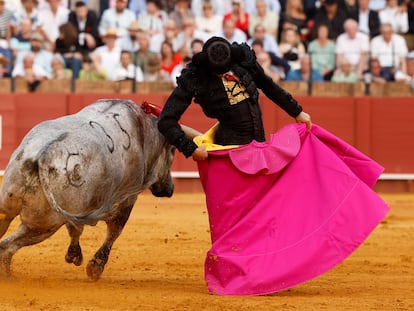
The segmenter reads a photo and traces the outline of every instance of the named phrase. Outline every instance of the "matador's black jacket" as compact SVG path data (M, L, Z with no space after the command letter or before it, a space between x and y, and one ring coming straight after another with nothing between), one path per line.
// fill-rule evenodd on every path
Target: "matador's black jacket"
M220 123L213 142L223 145L234 145L249 144L252 140L264 141L265 137L260 107L258 103L259 94L258 89L262 90L264 94L283 109L292 117L298 116L303 109L289 93L273 82L271 78L265 74L261 66L257 63L254 51L248 45L232 43L232 49L238 49L238 55L230 66L230 71L236 78L238 82L229 86L223 83L222 77L209 71L209 63L190 63L182 72L181 76L177 78L177 86L167 100L161 113L158 125L159 130L167 139L173 145L187 157L191 156L197 146L194 142L185 136L178 123L181 116L192 102L198 103L207 117L217 119ZM232 97L236 97L237 101L231 101Z

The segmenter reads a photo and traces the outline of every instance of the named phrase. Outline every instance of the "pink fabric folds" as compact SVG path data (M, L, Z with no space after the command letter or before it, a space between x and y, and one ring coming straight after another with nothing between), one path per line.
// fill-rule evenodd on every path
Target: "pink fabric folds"
M207 254L205 264L205 277L210 293L222 295L258 295L272 293L292 287L322 274L341 262L357 248L385 216L389 209L385 203L372 189L383 168L365 155L315 124L310 132L302 125L291 124L274 134L268 143L254 143L235 149L209 152L209 160L198 162L201 181L205 191L211 231L212 246Z

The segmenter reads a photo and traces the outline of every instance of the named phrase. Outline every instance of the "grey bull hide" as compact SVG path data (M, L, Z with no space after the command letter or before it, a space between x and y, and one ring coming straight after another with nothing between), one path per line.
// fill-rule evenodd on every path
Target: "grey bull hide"
M69 263L81 265L83 258L79 240L85 225L93 225L102 220L106 222L107 228L106 240L88 263L86 270L89 277L98 281L103 271L113 244L120 234L128 218L139 193L149 188L154 196L171 197L174 189L170 169L174 154L174 149L159 132L156 124L157 118L146 113L133 102L126 100L100 100L86 107L76 114L40 123L28 133L13 154L6 168L0 193L0 238L4 235L13 219L19 214L22 222L16 231L0 242L0 275L10 276L12 256L22 247L38 243L53 235L62 225L66 226L71 239L65 259Z

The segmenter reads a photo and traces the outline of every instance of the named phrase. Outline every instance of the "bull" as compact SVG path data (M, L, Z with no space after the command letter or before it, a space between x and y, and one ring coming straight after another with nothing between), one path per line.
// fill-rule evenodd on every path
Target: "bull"
M21 223L15 232L0 242L0 275L11 276L11 258L20 248L42 242L65 224L70 237L70 242L65 258L66 262L79 266L84 261L79 241L85 225L94 225L99 221L105 221L107 228L106 239L86 266L87 275L93 280L98 280L102 274L113 244L120 234L129 217L139 193L148 188L156 197L170 197L173 193L174 187L170 170L175 150L158 131L156 117L147 113L132 101L115 99L117 100L100 100L86 107L76 114L66 116L38 124L27 134L12 155L4 174L3 182L0 192L0 238L4 235L13 219L20 214Z

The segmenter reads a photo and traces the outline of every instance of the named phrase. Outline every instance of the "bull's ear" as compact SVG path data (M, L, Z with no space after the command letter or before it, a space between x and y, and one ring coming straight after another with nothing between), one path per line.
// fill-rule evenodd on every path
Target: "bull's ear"
M184 132L188 138L193 139L194 137L202 135L202 133L190 127L180 124L181 128Z

